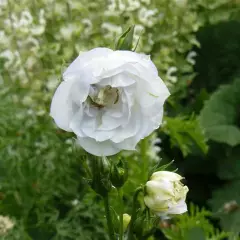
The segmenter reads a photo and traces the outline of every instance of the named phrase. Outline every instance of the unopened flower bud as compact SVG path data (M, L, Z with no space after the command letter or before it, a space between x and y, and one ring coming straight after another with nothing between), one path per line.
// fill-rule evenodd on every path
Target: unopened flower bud
M110 181L110 165L108 159L105 157L101 157L103 158L94 158L92 161L92 165L93 177L91 182L91 186L94 191L104 197L105 196L111 191L112 185Z
M186 198L186 195L188 191L188 187L183 185L181 181L183 177L175 173L167 171L159 171L152 174L150 179L146 184L146 194L144 198L144 201L148 208L160 216L165 216L171 214L181 214L187 211L187 206L185 202Z
M113 164L111 168L110 178L113 185L114 186L117 188L119 188L123 186L126 181L128 177L128 173L127 162L121 159L120 159L118 163L117 164Z
M131 216L130 215L125 213L124 215L123 213L123 231L125 232L130 222L131 218Z

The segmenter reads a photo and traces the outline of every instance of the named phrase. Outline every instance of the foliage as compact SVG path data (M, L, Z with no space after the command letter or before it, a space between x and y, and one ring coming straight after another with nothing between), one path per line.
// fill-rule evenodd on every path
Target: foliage
M195 59L196 59L196 64L194 67L194 69L198 74L196 78L193 82L193 90L197 90L200 88L204 88L208 91L213 91L221 84L227 84L231 82L235 77L239 75L240 69L238 62L240 61L240 50L238 44L240 39L240 35L239 31L234 31L240 27L240 21L229 21L227 22L222 22L218 24L214 25L209 25L203 28L201 28L197 34L197 38L201 43L201 48L195 49L197 55Z
M215 239L218 240L222 240L231 235L230 233L224 232L219 232L219 230L216 230L209 220L210 215L211 217L211 212L208 211L204 209L200 209L192 204L190 204L189 214L180 215L168 228L164 228L163 231L164 232L166 237L171 240L171 239L176 240L174 239L185 240L197 239L200 240L211 240Z
M224 230L237 232L239 224L239 209L226 213L223 209L224 205L234 200L239 206L239 150L237 133L239 129L237 112L239 81L233 81L238 74L237 68L238 58L232 55L238 52L238 22L231 22L232 27L228 29L228 23L206 27L206 25L239 18L239 3L235 0L198 0L194 1L180 0L98 0L94 1L84 0L50 0L24 0L20 1L2 0L0 4L0 130L0 215L8 215L15 223L14 228L5 236L0 238L5 240L24 239L53 239L57 240L84 239L107 239L102 200L86 186L87 179L83 167L88 157L83 151L75 146L73 136L57 129L49 116L49 102L65 68L81 52L97 46L114 48L117 39L130 25L135 25L134 46L138 43L136 51L150 54L159 71L171 91L173 97L168 102L164 123L161 130L157 131L138 146L135 152L123 152L119 155L129 162L129 179L124 186L124 206L126 212L131 213L131 200L135 187L146 182L142 169L149 170L158 162L162 164L175 160L172 169L180 168L181 173L187 173L187 168L193 171L202 171L204 178L210 173L212 178L218 177L224 184L211 185L214 194L209 203ZM210 240L228 238L229 234L216 230L217 224L213 224L210 218L210 212L191 206L190 215L184 215L172 223L173 229L162 229L167 238L179 240L186 236L191 239L203 236ZM204 100L208 98L208 91L214 91L222 81L229 84L218 89L205 104L199 118L191 112L199 113L196 107L183 101L191 95L190 102L195 100L195 92L200 93L200 111ZM209 48L213 49L212 45L202 54L202 50L211 40L211 44L219 43L215 53L222 48L221 55L209 53ZM119 209L116 199L117 193L113 189L111 193L113 209ZM237 130L227 138L225 132L228 128ZM200 185L195 184L189 195L203 185L203 176ZM223 33L219 34L211 30L216 27L223 28ZM202 35L197 38L195 34L201 26ZM207 138L211 139L207 145L203 132L205 128ZM142 152L149 163L145 168ZM229 52L233 60L223 58ZM193 83L205 82L213 84L198 85ZM197 78L193 68L196 62ZM191 178L186 176L187 182L191 183ZM227 43L231 35L231 46ZM215 41L214 35L221 35ZM219 141L229 144L220 145ZM223 69L228 64L228 71ZM211 163L213 171L209 171ZM213 37L209 39L211 32Z
M240 79L236 79L231 85L223 86L215 92L212 95L201 112L200 117L200 121L206 133L206 136L210 139L218 142L222 142L230 145L231 146L235 146L240 144L240 130L237 124L239 112L238 111L238 107L240 103Z
M100 201L95 197L93 193L89 193L85 196L87 190L82 180L83 171L80 164L84 157L80 150L76 150L71 146L73 142L70 137L57 130L49 120L49 117L33 117L30 113L27 122L25 116L26 108L19 107L7 90L0 95L2 100L0 105L1 121L5 124L1 124L0 130L1 134L1 163L0 167L1 175L1 197L0 208L1 214L10 215L15 218L18 231L15 230L7 239L50 239L65 239L66 235L70 239L86 239L88 235L90 240L93 235L98 234L100 238L105 239L106 235L101 226L103 226L102 218L96 217L95 214L103 214L100 203L92 205L92 201ZM11 109L7 108L12 105Z
M198 119L194 117L189 117L191 118L187 119L183 117L177 117L173 118L167 117L164 119L166 120L166 124L164 125L162 130L168 135L171 137L171 144L173 145L177 145L181 150L184 156L188 155L191 151L191 148L193 144L197 145L201 150L204 153L206 153L208 149L205 139L199 124Z

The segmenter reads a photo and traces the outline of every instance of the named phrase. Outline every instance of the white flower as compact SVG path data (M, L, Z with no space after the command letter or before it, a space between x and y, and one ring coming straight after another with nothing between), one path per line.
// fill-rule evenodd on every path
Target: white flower
M115 154L123 149L128 150L135 150L136 144L142 139L147 136L160 126L163 115L163 106L164 102L169 95L169 91L159 76L156 68L148 56L128 51L115 51L105 48L97 48L87 52L83 53L75 59L73 63L67 68L63 75L63 81L57 89L52 100L51 109L51 115L59 127L65 130L74 132L77 136L78 142L85 150L94 155L101 156L106 156Z
M183 179L181 176L175 173L167 171L158 171L153 174L150 179L146 184L146 194L144 198L144 201L148 208L149 208L153 211L158 215L163 217L168 215L175 214L181 214L187 211L187 206L185 202L187 191L188 193L188 187L183 185L180 181Z

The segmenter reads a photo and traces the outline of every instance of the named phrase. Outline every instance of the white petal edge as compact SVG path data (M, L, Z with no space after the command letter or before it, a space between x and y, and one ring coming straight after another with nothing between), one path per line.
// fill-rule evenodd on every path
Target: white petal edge
M74 103L70 100L71 88L74 83L74 81L69 81L67 82L63 81L57 88L53 97L50 109L50 114L53 118L58 127L66 131L72 131L69 125L72 118L77 110L75 105L74 107Z
M120 150L110 141L98 142L94 139L86 137L82 138L80 136L80 138L78 137L77 141L81 147L89 153L98 156L110 156L115 154L119 152Z

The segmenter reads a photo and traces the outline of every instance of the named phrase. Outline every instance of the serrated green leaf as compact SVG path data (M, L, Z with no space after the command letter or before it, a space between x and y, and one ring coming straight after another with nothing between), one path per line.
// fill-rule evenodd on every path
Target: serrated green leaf
M171 117L166 117L165 120L166 120L166 124L162 129L164 132L170 136L172 145L176 145L179 146L184 156L188 155L192 146L195 144L196 145L200 148L203 153L207 153L208 149L202 129L200 128L198 119L194 117L188 119L181 117L169 118Z
M231 84L232 85L227 85L220 87L217 91L213 93L209 100L205 104L205 105L200 114L200 123L205 130L206 136L210 139L219 142L225 143L231 146L235 146L240 144L240 128L236 125L238 117L239 112L237 111L240 103L240 80L238 79Z
M223 159L219 159L218 164L218 174L219 178L226 180L240 179L240 158L239 160L240 153L240 147L237 147L233 149L232 148L230 153L228 153L227 157Z

